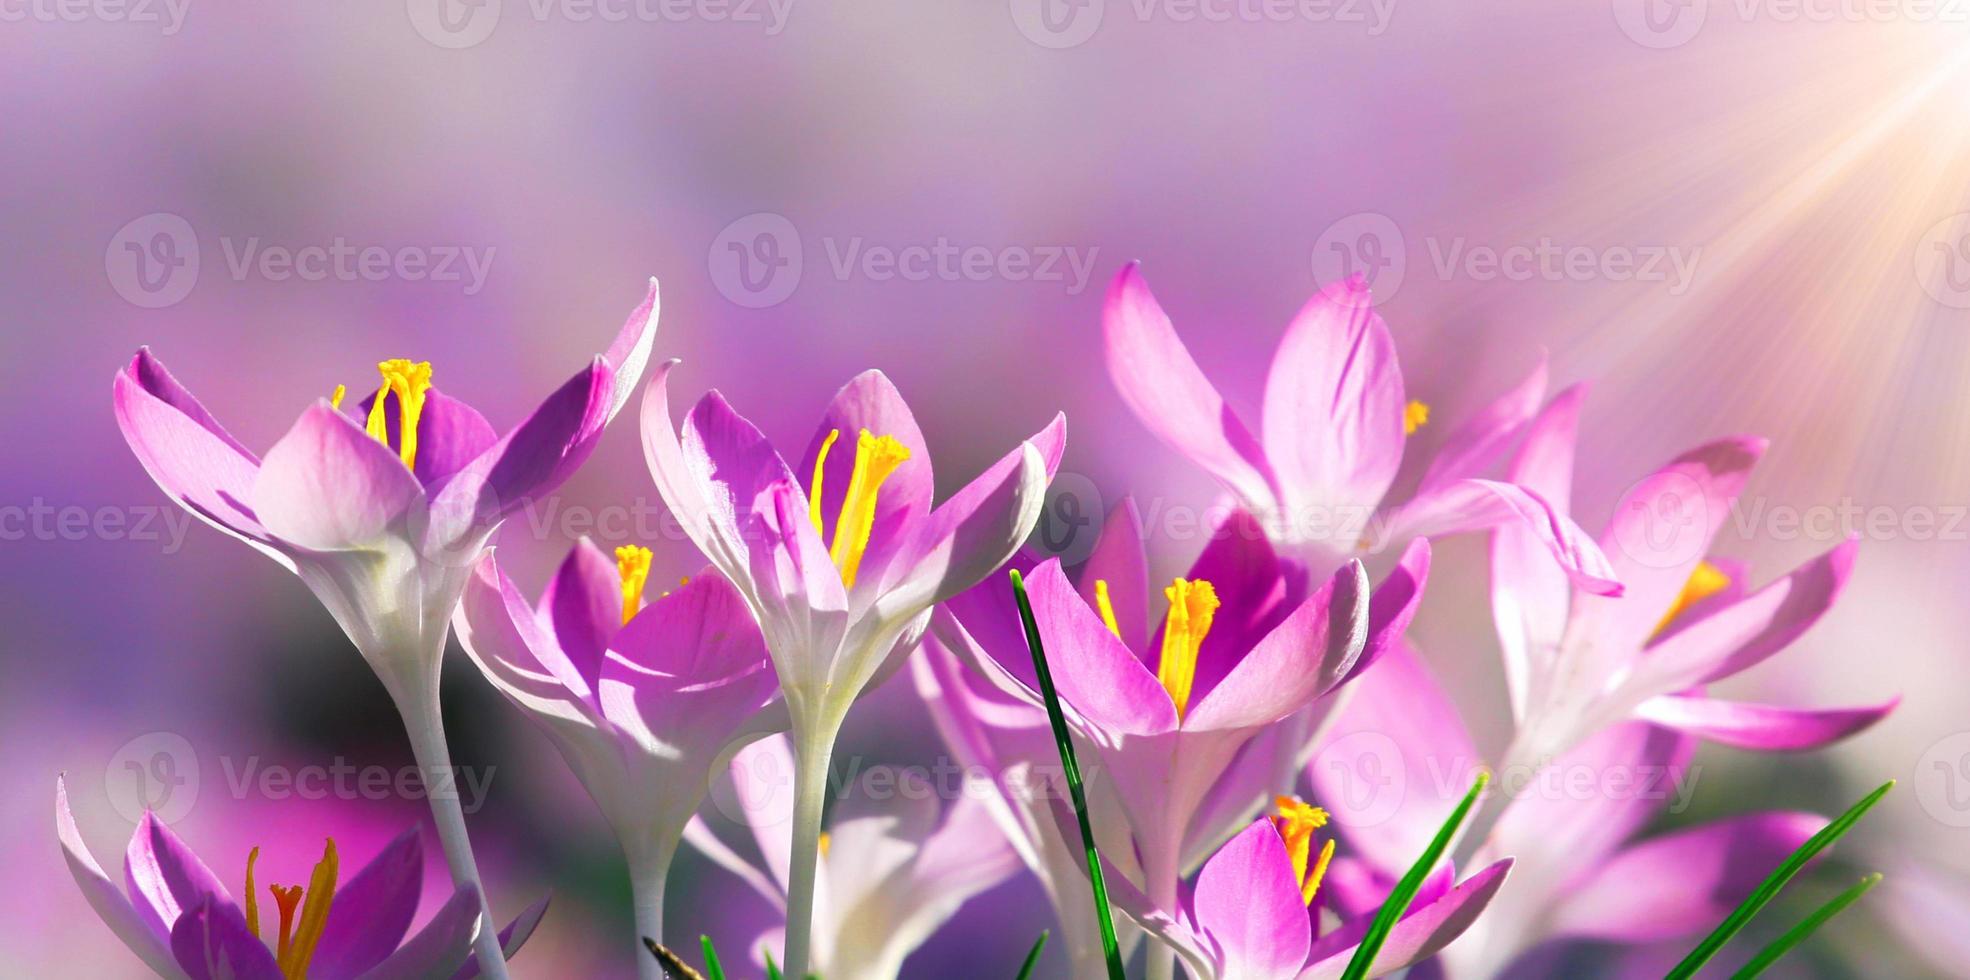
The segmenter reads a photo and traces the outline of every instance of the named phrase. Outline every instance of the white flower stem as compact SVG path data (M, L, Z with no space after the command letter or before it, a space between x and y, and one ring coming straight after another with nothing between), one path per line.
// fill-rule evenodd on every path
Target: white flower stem
M1178 908L1179 876L1177 852L1179 845L1173 840L1168 847L1154 850L1170 852L1145 854L1143 871L1154 907L1175 914ZM1172 980L1175 974L1175 948L1161 941L1152 941L1146 951L1147 960L1146 973L1147 980Z
M473 944L482 975L490 980L505 980L508 976L499 940L498 927L474 860L443 728L435 675L424 692L399 706L452 878L456 887L472 886L478 893L481 906L481 928Z
M796 792L792 830L783 975L791 980L804 980L809 970L814 894L819 853L820 827L828 789L831 758L840 725L840 718L824 712L821 719L796 718Z
M643 940L647 938L663 943L663 907L667 875L675 848L663 847L652 853L629 856L629 864L636 933L635 952L640 980L665 980L666 975L661 965L645 946Z

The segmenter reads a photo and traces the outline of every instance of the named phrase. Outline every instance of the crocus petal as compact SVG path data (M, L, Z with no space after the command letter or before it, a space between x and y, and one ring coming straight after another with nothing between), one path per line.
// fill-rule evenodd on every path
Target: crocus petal
M1197 879L1192 905L1195 922L1217 944L1226 976L1257 979L1293 977L1306 963L1311 942L1310 917L1283 840L1270 821L1260 818L1206 861Z
M1594 867L1689 790L1684 778L1695 741L1677 732L1642 722L1625 722L1605 729L1547 763L1548 780L1528 783L1505 811L1490 837L1498 853L1518 855L1529 880L1565 882ZM1585 794L1570 787L1587 786Z
M508 515L564 483L590 455L608 419L615 380L607 362L599 356L585 369L577 373L540 403L531 414L447 484L444 503L433 510L464 511L460 498L476 485L476 501L471 510L474 522L484 522Z
M1362 855L1377 869L1399 875L1428 844L1483 762L1453 700L1416 652L1400 641L1383 656L1377 666L1349 684L1346 701L1307 768L1314 799L1332 814L1334 822L1347 832L1347 850Z
M1515 521L1544 544L1574 582L1592 595L1619 596L1624 588L1607 556L1575 522L1539 495L1523 487L1493 480L1469 479L1453 482L1409 502L1390 517L1386 537L1437 536L1487 529Z
M453 894L426 925L387 958L362 975L362 980L422 980L449 975L465 962L480 927L480 905L477 889L468 885Z
M453 475L477 458L498 440L498 434L480 413L462 401L431 387L426 393L424 405L419 418L417 448L412 472L424 486L430 487ZM384 429L390 450L400 453L401 423L400 400L388 397L384 402ZM355 418L366 419L377 398L384 396L380 389L356 405Z
M911 620L936 603L947 600L981 581L1012 557L1038 521L1046 487L1056 469L1064 441L1065 419L1059 415L1046 427L990 467L937 508L921 524L891 565L875 608L881 621L896 623Z
M1233 730L1268 725L1302 708L1315 697L1333 688L1351 671L1365 645L1368 631L1369 583L1360 561L1350 561L1260 642L1211 690L1192 709L1182 724L1185 731Z
M119 428L144 469L167 494L207 523L253 544L292 569L292 561L270 546L268 533L248 504L260 462L223 429L147 350L140 350L128 367L118 372L113 383L113 406Z
M1674 692L1739 673L1784 648L1818 620L1838 598L1851 574L1859 539L1851 538L1741 601L1722 608L1666 638L1647 651L1626 687L1635 697Z
M594 727L593 690L587 678L564 653L517 588L498 566L496 553L489 552L475 568L464 589L453 626L465 650L491 682L518 705L537 716L578 722L584 727Z
M1477 872L1429 904L1415 906L1393 927L1367 976L1376 977L1392 973L1431 957L1455 940L1476 920L1500 889L1514 861L1506 859ZM1373 916L1364 915L1344 923L1314 943L1310 964L1297 980L1328 980L1342 976Z
M749 546L744 534L752 507L765 487L794 479L762 434L714 393L708 393L688 415L684 437L672 422L668 401L668 378L677 361L660 364L644 394L641 430L646 462L663 502L701 552L744 591L749 591Z
M1680 937L1713 927L1796 848L1827 824L1827 819L1810 813L1770 812L1738 817L1658 836L1623 850L1604 862L1554 906L1554 929L1559 934L1629 943L1645 943Z
M498 934L501 956L510 961L531 937L543 919L549 907L551 896L544 896L512 919ZM470 980L480 974L476 953L452 976L451 980ZM466 945L470 947L469 939Z
M587 537L581 538L565 558L544 593L539 606L559 648L589 688L593 690L601 668L602 657L623 622L623 602L621 582L615 562Z
M895 439L909 450L909 458L898 466L882 484L876 498L875 516L857 582L880 583L886 565L914 528L914 524L930 512L934 488L931 458L916 420L899 392L882 372L871 370L854 377L836 394L804 452L796 470L797 478L810 487L822 446L828 442L831 433L838 433L823 466L821 520L831 536L837 524L857 456L857 439L862 431Z
M1188 915L1162 908L1114 866L1108 865L1105 856L1112 852L1103 846L1105 879L1112 908L1122 913L1139 928L1175 952L1190 975L1198 980L1221 980L1226 975L1219 969L1217 945L1197 928Z
M1457 479L1484 476L1526 424L1538 413L1547 385L1547 362L1543 350L1535 367L1520 383L1484 407L1447 436L1437 451L1418 486L1418 496Z
M264 526L279 538L313 550L334 551L372 548L394 531L403 534L407 521L417 516L425 498L422 486L396 455L323 400L308 408L288 433L269 450L252 489L252 502Z
M1432 551L1427 539L1417 538L1408 545L1397 564L1371 594L1368 617L1368 634L1361 654L1343 680L1350 680L1360 676L1401 640L1418 609L1429 574Z
M395 951L408 930L417 906L423 878L423 851L418 830L414 826L397 837L351 877L337 886L315 955L310 963L309 976L315 980L349 980L385 961Z
M1109 513L1093 548L1079 571L1079 590L1091 607L1096 601L1096 582L1104 582L1123 642L1132 650L1146 650L1148 641L1148 565L1140 512L1132 497L1124 496L1116 508Z
M840 578L803 508L804 498L791 483L778 483L764 492L762 502L752 507L750 538L754 543L746 579L752 583L759 622L783 685L794 691L816 691L829 682L849 619L848 598Z
M139 915L161 934L168 931L180 916L212 899L217 904L230 906L232 901L224 886L190 848L148 810L135 830L126 852L125 876L130 895Z
M611 421L633 395L649 360L657 332L660 309L658 279L651 277L645 300L632 311L603 356L610 369L613 385L609 401L608 417Z
M1306 304L1285 331L1274 356L1266 383L1262 426L1265 451L1285 492L1288 514L1301 507L1329 507L1368 513L1380 502L1401 463L1404 446L1404 390L1393 339L1374 306L1365 280L1356 277L1325 287Z
M159 975L174 980L185 977L171 954L164 922L146 921L132 904L125 888L110 879L82 840L68 803L64 779L58 776L56 807L57 830L67 867L90 906L118 938L149 967Z
M1636 650L1645 645L1730 517L1731 506L1767 445L1763 439L1741 437L1716 441L1688 452L1636 484L1620 501L1600 546L1626 590L1620 603L1577 596L1575 613L1594 616L1597 645L1613 652Z
M1557 653L1568 615L1571 591L1565 571L1555 563L1543 537L1522 522L1508 522L1497 527L1491 542L1492 606L1515 718L1523 721L1531 677L1546 670ZM1533 422L1507 476L1511 481L1544 499L1558 513L1568 512L1578 420L1585 389L1577 384L1560 393Z
M1147 429L1225 484L1249 510L1271 513L1279 499L1264 450L1195 363L1133 262L1120 271L1106 298L1103 315L1106 360L1110 375L1121 397Z
M1220 603L1210 629L1199 646L1193 684L1193 703L1203 698L1270 632L1293 611L1289 598L1285 568L1257 519L1241 508L1225 513L1210 530L1205 547L1187 573L1187 579L1211 582ZM1163 629L1158 626L1142 653L1160 649Z
M272 952L249 930L241 912L233 906L216 902L209 896L179 917L171 932L172 949L179 964L194 980L281 980L283 974Z
M1796 751L1820 748L1868 728L1894 710L1900 702L1899 696L1879 705L1848 708L1816 709L1789 708L1682 695L1662 695L1643 702L1636 714L1644 720L1735 747L1760 751Z

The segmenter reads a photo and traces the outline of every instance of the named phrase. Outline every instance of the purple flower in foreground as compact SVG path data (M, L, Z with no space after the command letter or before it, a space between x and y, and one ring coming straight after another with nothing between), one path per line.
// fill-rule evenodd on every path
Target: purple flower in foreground
M979 582L1012 555L1037 522L1045 488L1064 450L1064 419L1057 418L939 506L932 506L933 482L929 454L910 410L885 376L873 371L857 376L838 393L807 446L797 471L715 391L705 394L683 420L681 436L671 421L666 382L673 363L659 367L644 400L643 436L647 461L660 494L692 540L743 595L760 623L787 703L799 768L794 816L786 973L798 977L807 969L807 938L826 776L836 735L851 706L865 690L897 668L921 635L932 606Z
M904 959L954 916L968 900L1012 876L1020 863L981 804L982 787L935 787L922 774L877 767L866 772L834 805L818 868L811 971L824 977L875 980L898 977ZM789 858L785 828L793 818L793 756L787 739L775 736L745 747L729 766L731 802L743 812L761 863L746 860L699 819L687 830L687 840L709 858L734 873L784 915L788 910ZM780 946L783 937L773 929L747 946L758 963ZM940 814L939 796L956 789L956 800Z
M1692 738L1646 723L1628 722L1610 728L1539 767L1499 769L1492 806L1503 810L1474 851L1481 858L1511 856L1513 876L1467 936L1443 955L1453 976L1494 977L1542 943L1590 940L1635 945L1688 937L1715 925L1790 852L1827 822L1814 814L1762 811L1636 840L1648 822L1674 805L1688 805ZM1377 904L1455 806L1468 775L1484 763L1449 696L1414 651L1397 647L1357 685L1309 772L1315 793L1331 807L1351 856L1336 861L1327 881L1337 907L1352 912Z
M1121 396L1148 429L1221 482L1281 545L1314 559L1317 571L1358 552L1383 550L1398 541L1513 524L1522 526L1549 550L1574 580L1590 591L1617 595L1621 589L1600 550L1563 512L1524 486L1482 478L1538 409L1546 387L1545 364L1447 438L1408 503L1386 508L1384 498L1402 462L1407 436L1428 419L1428 406L1407 400L1393 340L1360 278L1321 290L1289 324L1272 362L1264 393L1261 435L1255 437L1197 365L1133 263L1119 273L1106 299L1104 324L1108 370Z
M1177 950L1191 976L1197 980L1330 980L1341 976L1377 911L1373 908L1342 918L1324 915L1316 901L1321 865L1310 865L1304 838L1289 831L1286 837L1271 819L1260 819L1249 826L1206 860L1194 883L1177 902L1153 902L1124 881L1113 887L1114 902L1143 927ZM1434 956L1475 922L1502 885L1513 862L1507 858L1452 886L1448 875L1435 875L1395 926L1377 955L1370 977L1386 975Z
M468 961L480 924L480 900L472 885L459 889L415 935L407 935L417 908L423 875L423 850L416 828L405 831L353 875L342 876L333 839L306 886L269 884L265 898L258 894L253 871L258 849L249 854L244 891L237 902L200 858L152 814L145 813L128 846L123 884L112 881L81 840L63 786L58 779L56 816L58 833L70 871L92 908L121 940L157 975L173 980L424 980L443 977L465 980L479 973ZM498 937L505 956L511 956L528 939L546 910L545 898L515 919Z
M1053 559L1036 567L1026 584L1064 713L1086 745L1082 750L1101 850L1162 907L1172 907L1182 873L1232 832L1218 829L1227 818L1241 825L1271 792L1272 760L1249 764L1241 749L1298 751L1254 738L1300 713L1366 668L1383 641L1372 618L1367 578L1359 562L1350 562L1309 596L1295 567L1282 563L1246 515L1232 514L1218 529L1190 572L1163 591L1168 604L1160 629L1150 633L1145 564L1138 539L1110 525L1077 590ZM1007 585L989 582L952 600L934 622L938 640L1001 691L1033 707L1042 703Z
M543 728L609 820L629 863L639 935L661 939L664 879L684 829L701 803L713 773L738 743L786 727L776 681L762 637L739 593L711 568L647 604L640 603L652 552L636 546L619 548L615 562L585 538L566 557L537 606L529 605L489 552L468 585L455 623L461 642L488 680ZM647 977L662 977L656 962L636 943L636 962Z
M1861 730L1889 713L1899 700L1858 708L1798 709L1741 703L1706 697L1702 687L1739 673L1785 648L1832 606L1850 574L1858 542L1850 539L1754 593L1745 588L1742 568L1703 560L1766 444L1759 438L1722 439L1689 451L1632 487L1619 505L1601 544L1627 591L1617 599L1579 592L1537 555L1538 544L1521 527L1500 527L1492 545L1493 605L1519 731L1509 762L1524 763L1564 752L1604 728L1634 717L1735 746L1762 751L1816 748ZM1512 466L1511 479L1536 491L1562 512L1567 508L1581 389L1576 386L1556 398L1534 423Z
M145 349L114 379L113 396L117 421L134 454L161 488L200 518L256 547L302 578L337 621L388 690L403 717L415 757L432 785L445 778L450 763L439 714L439 677L450 617L487 541L507 515L561 484L590 455L604 427L633 392L648 359L659 314L656 281L610 345L503 437L475 410L431 386L431 365L391 359L378 365L384 384L351 415L341 408L343 389L309 407L262 460L245 448ZM479 882L456 797L433 793L430 802L454 879L461 887ZM505 976L488 931L481 934L479 952L494 977Z

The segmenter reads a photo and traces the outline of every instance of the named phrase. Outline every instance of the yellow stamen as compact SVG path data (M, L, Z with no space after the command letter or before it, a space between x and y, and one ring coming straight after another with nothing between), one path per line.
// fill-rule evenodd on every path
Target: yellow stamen
M399 455L406 466L414 466L417 448L417 430L427 393L431 386L432 369L429 362L414 362L404 359L391 359L379 363L378 368L383 381L383 388L379 390L369 412L366 425L367 433L387 445L385 406L388 396L393 393L397 396L399 407Z
M1209 581L1178 578L1164 591L1169 603L1158 666L1158 679L1172 699L1179 721L1185 716L1191 696L1199 650L1212 624L1214 615L1220 604L1213 585Z
M1330 838L1324 844L1309 868L1309 861L1313 832L1327 825L1328 813L1293 797L1279 796L1274 799L1277 811L1274 821L1286 844L1296 880L1299 884L1304 901L1310 906L1317 893L1335 849L1335 840Z
M244 894L245 916L248 929L256 938L260 937L258 908L254 875L254 868L259 851L257 846L250 850L246 868Z
M616 548L614 553L617 560L617 568L621 584L622 622L626 626L640 608L642 596L650 570L653 554L650 549L638 546L629 545Z
M1729 586L1731 581L1728 575L1711 563L1703 560L1697 567L1686 582L1681 592L1654 630L1659 633L1692 606L1720 592Z
M831 848L831 835L826 831L819 833L818 842L818 850L821 857L827 857Z
M809 516L818 534L826 535L826 531L822 514L822 497L824 486L825 463L832 447L840 435L840 429L833 429L825 439L817 454L814 466L809 497Z
M346 396L346 385L337 384L331 396L331 404L332 408L339 410L343 401Z
M837 519L830 548L830 558L840 571L844 585L852 588L872 534L879 488L900 466L911 458L911 451L893 436L877 436L865 429L860 432L854 464Z
M1403 415L1403 425L1405 435L1412 435L1429 422L1430 405L1418 400L1410 400L1405 407Z
M335 893L339 866L337 851L333 839L325 841L324 855L314 869L305 892L298 886L291 886L283 892L278 886L271 889L281 907L282 927L276 959L283 976L289 980L305 980L310 963L319 943ZM298 920L293 916L297 899L300 904Z
M1116 615L1113 607L1108 584L1105 580L1098 579L1095 583L1095 594L1097 608L1106 627L1119 639L1122 635Z

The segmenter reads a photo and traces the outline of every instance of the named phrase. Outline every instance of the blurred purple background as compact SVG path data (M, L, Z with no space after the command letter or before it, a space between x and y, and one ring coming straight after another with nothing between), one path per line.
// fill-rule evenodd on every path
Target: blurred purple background
M126 976L138 969L67 882L49 819L56 772L66 771L85 833L104 855L120 849L144 792L234 881L253 843L292 878L331 832L360 860L425 810L417 799L307 801L251 781L257 766L406 767L409 753L381 688L298 580L173 508L124 448L108 407L111 373L148 343L248 446L263 448L337 382L365 391L381 357L430 359L439 384L506 425L603 345L654 274L664 289L658 355L681 357L680 398L715 386L780 441L803 440L830 393L859 369L881 367L912 400L949 488L1061 409L1070 417L1065 485L1085 510L1132 491L1147 509L1206 505L1213 487L1138 429L1100 366L1099 296L1122 263L1137 258L1207 370L1229 389L1254 393L1282 323L1344 261L1372 273L1414 396L1436 410L1424 446L1550 351L1557 385L1591 380L1576 508L1597 529L1623 487L1681 449L1720 433L1759 432L1776 442L1721 548L1769 578L1856 530L1866 538L1853 587L1827 622L1731 693L1849 705L1905 693L1899 714L1834 752L1792 759L1706 752L1697 809L1710 814L1774 805L1835 809L1885 777L1904 780L1853 850L1871 863L1970 874L1970 692L1962 682L1970 580L1970 140L1963 125L1970 26L1937 12L1793 17L1753 1L1284 4L1142 0L913 2L456 0L300 5L177 0L0 1L0 388L8 461L0 474L0 629L3 633L0 936L8 976ZM517 967L527 976L618 976L628 885L602 822L542 739L459 659L447 691L459 763L494 774L472 828L503 913L553 889L558 904ZM502 558L531 591L579 533L658 548L657 580L701 564L665 524L627 415L575 481L501 532ZM1479 540L1444 545L1415 638L1479 724L1504 718ZM1045 918L1037 887L1021 878L970 905L907 969L1010 974ZM938 751L906 684L891 684L854 721L841 757L928 764ZM746 936L740 886L687 856L673 885L676 933ZM1882 936L1877 912L1833 924L1799 968L1845 973L1849 951ZM1151 541L1171 570L1201 542L1167 532ZM1914 955L1874 950L1899 972L1925 969Z

